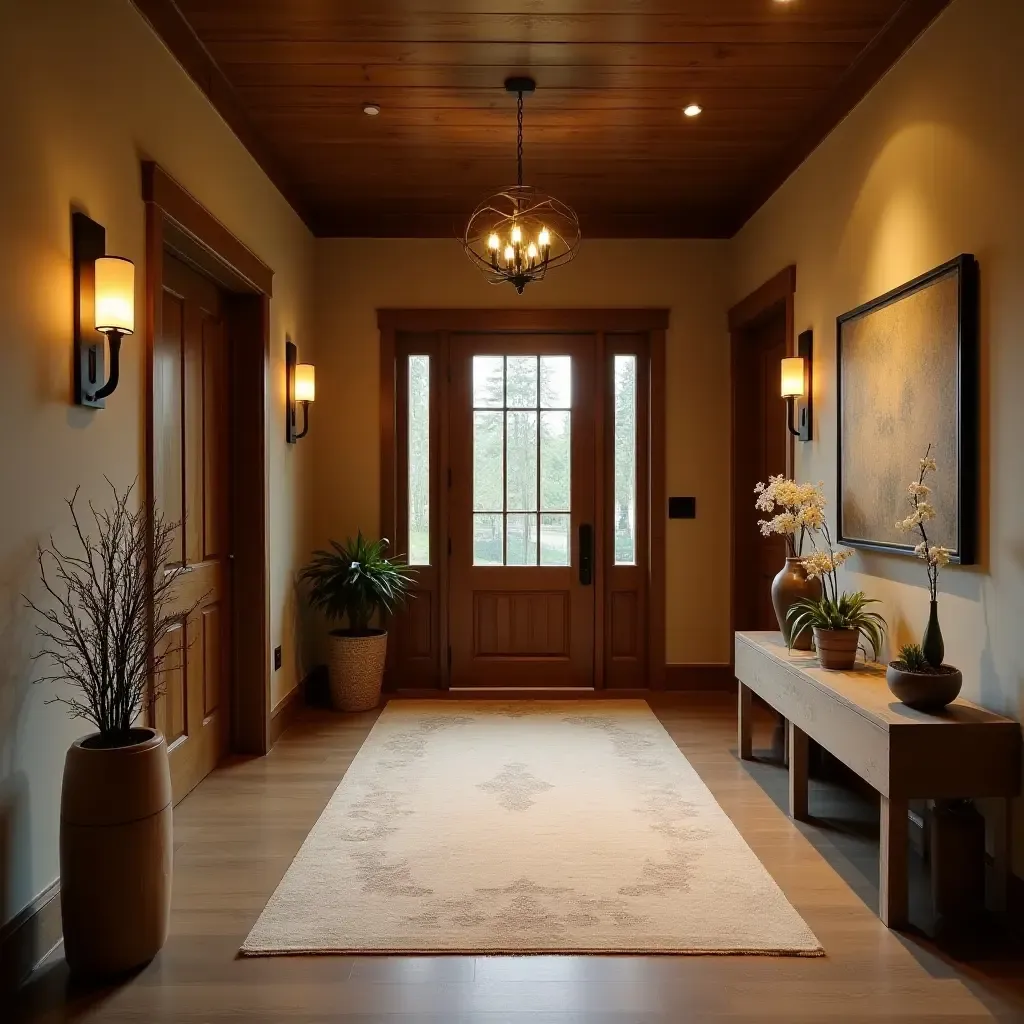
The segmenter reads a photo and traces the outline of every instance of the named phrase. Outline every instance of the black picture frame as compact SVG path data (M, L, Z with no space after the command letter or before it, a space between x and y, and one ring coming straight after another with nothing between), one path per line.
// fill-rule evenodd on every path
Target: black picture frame
M961 255L837 318L837 527L838 541L847 547L911 556L919 538L909 539L904 545L867 537L850 536L844 526L844 487L845 455L843 426L844 330L851 323L908 298L950 276L957 278L957 299L955 409L957 466L956 493L957 523L954 551L950 561L963 565L974 565L977 558L980 412L979 403L979 265L972 254ZM899 495L894 493L893 520L897 519ZM945 480L940 486L950 486ZM939 542L949 544L944 537Z

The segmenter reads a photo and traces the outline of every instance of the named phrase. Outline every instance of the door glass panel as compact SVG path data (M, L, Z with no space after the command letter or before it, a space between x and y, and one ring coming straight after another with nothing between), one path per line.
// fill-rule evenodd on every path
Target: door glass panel
M614 547L615 565L635 564L636 560L636 373L636 357L632 355L615 355L614 360Z
M473 559L475 565L503 565L502 527L503 514L479 514L474 514Z
M540 518L540 564L547 566L568 566L570 562L570 516L566 514L542 514Z
M510 513L506 516L507 530L506 565L533 566L537 564L537 516L533 514Z
M504 358L500 356L473 356L473 408L502 408L504 404Z
M507 360L506 379L506 405L511 408L537 408L538 374L538 356L508 356Z
M408 538L407 560L410 565L430 565L430 357L425 355L413 355L408 360Z
M571 409L572 379L571 356L541 356L540 361L540 407L548 409Z
M504 414L500 411L474 411L474 511L502 512L504 507L503 492L503 453L504 447L503 428Z
M571 563L571 432L572 362L570 356L481 356L473 356L473 510L473 560L475 565L566 566Z
M570 411L545 411L540 413L541 443L541 468L540 472L541 490L541 510L546 511L570 511L571 451L571 415Z
M538 453L537 430L537 412L533 410L506 412L506 511L537 511L537 457Z

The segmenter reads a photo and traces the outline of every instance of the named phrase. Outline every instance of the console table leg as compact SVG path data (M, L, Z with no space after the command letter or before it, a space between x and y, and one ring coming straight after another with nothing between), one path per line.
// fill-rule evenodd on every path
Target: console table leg
M752 760L752 690L743 683L739 681L738 686L738 749L739 757L744 760Z
M789 788L789 814L796 820L806 820L808 816L809 758L809 746L807 734L789 720L787 725Z
M992 851L993 859L992 873L986 896L986 904L989 911L1004 912L1008 909L1007 904L1010 867L1010 800L999 798L986 803L987 846Z
M883 923L891 929L906 926L908 914L908 800L881 796L881 817L879 871L879 915Z

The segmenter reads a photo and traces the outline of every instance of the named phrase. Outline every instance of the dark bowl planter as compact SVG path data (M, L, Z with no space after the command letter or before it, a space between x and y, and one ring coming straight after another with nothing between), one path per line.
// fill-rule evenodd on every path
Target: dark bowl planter
M935 712L941 710L957 698L962 686L962 672L952 666L942 665L939 669L923 672L911 671L901 668L899 662L890 662L887 669L886 678L890 690L901 702L914 709L926 712Z

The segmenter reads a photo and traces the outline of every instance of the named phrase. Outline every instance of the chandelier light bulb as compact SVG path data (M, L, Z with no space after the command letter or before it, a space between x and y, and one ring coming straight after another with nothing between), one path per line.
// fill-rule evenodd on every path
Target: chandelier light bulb
M512 227L511 238L512 243L517 245L521 243L522 239L522 233L521 228L517 225Z
M539 234L538 242L541 248L548 248L550 245L550 235L547 228L542 228Z
M492 250L498 250L500 246L500 241L498 235L492 232L488 240L488 247Z
M511 264L513 261L515 253L512 245L507 245L504 252L505 259L506 263Z
M531 242L528 247L527 254L529 259L532 261L536 260L538 253L537 246Z

